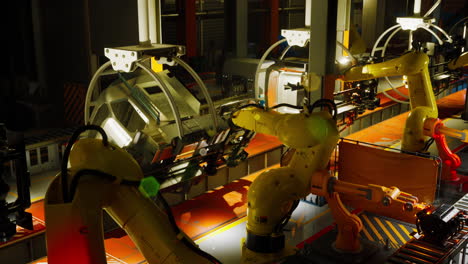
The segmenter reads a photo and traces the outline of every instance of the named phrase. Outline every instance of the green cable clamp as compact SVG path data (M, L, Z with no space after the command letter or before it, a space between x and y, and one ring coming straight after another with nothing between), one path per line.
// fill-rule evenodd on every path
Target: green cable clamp
M144 195L149 198L151 197L155 197L157 195L160 188L160 184L153 176L149 176L142 179L138 188L140 192Z

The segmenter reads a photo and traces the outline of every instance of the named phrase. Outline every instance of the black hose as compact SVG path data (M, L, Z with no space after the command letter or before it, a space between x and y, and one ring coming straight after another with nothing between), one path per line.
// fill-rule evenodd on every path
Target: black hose
M430 138L425 144L425 147L424 145L423 151L428 151L429 148L434 142L435 141L434 138Z
M453 30L461 23L467 20L468 20L468 17L465 17L463 18L457 22L452 26L448 32L449 35L451 35Z
M102 178L107 179L112 182L116 179L116 177L97 170L88 169L84 169L79 171L74 176L70 184L69 191L70 189L68 200L64 200L65 203L70 202L73 200L79 181L83 175L89 175L98 176Z
M300 201L298 200L294 200L290 210L289 211L283 218L281 222L275 227L275 232L279 233L280 232L282 231L285 226L286 226L290 219L294 211L298 206Z
M107 135L104 130L100 127L96 125L87 125L79 128L74 132L69 140L67 145L64 151L61 167L61 182L63 199L66 203L66 201L71 201L69 196L68 177L68 161L71 149L73 145L77 140L81 133L88 130L96 130L101 134L104 146L108 146L108 139Z
M79 181L83 175L90 175L97 176L103 179L107 179L110 182L114 182L117 178L114 176L98 170L92 169L82 169L75 174L70 185L70 195L69 200L64 202L70 202L73 200ZM119 184L137 187L140 185L140 181L136 181L122 180Z
M265 110L264 109L264 107L258 104L250 103L252 104L249 104L243 105L237 108L236 110L238 111L245 108L250 107L255 107L261 109Z
M327 99L320 99L311 104L313 105L309 107L309 111L312 112L315 108L324 106L328 107L329 111L332 115L335 120L337 119L337 115L338 111L337 112L337 107L333 100Z
M273 109L283 107L287 107L299 110L302 110L303 108L304 107L292 105L287 103L283 103L276 105L270 108Z
M200 256L205 258L212 262L213 263L219 264L223 263L210 254L202 250L198 247L195 245L184 236L183 238L182 236L181 242L185 244L187 247L191 249ZM170 223L175 233L177 234L181 233L181 231L176 222L170 206L160 192L158 194L158 198L161 202L163 205L165 209Z

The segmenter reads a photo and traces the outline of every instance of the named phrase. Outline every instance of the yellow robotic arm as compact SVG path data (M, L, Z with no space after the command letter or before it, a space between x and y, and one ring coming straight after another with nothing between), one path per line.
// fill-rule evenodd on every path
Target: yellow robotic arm
M339 138L335 120L331 117L330 113L324 111L315 113L304 112L299 114L283 114L254 107L248 107L234 113L232 120L235 125L253 131L276 136L287 146L296 150L287 166L269 170L259 175L251 185L248 192L247 236L243 250L242 263L267 263L290 253L285 247L284 235L281 230L287 222L295 206L297 200L307 195L311 192L318 195L325 196L338 226L338 236L334 247L341 251L352 252L360 250L359 233L362 228L362 223L358 217L349 213L340 200L339 193L349 193L363 196L370 200L389 204L393 201L401 203L410 211L416 206L417 199L408 194L400 192L396 187L388 188L381 186L373 185L363 186L339 181L330 175L326 169L331 155Z
M149 263L217 263L215 259L202 251L182 232L175 226L175 222L171 222L170 214L170 208L166 207L166 212L155 204L148 196L148 191L154 190L154 185L145 188L140 184L143 179L143 174L138 164L128 153L116 146L109 143L103 145L103 140L97 139L83 139L74 144L70 156L70 169L64 185L62 185L64 180L60 175L55 178L48 189L45 201L45 214L47 226L46 235L49 264L73 263L80 264L107 264L103 239L102 214L102 209L106 210L109 214L129 235Z
M466 67L468 66L468 52L464 52L466 53L462 53L460 56L453 60L449 62L448 67L450 70L454 70L459 68Z
M407 85L409 90L409 94L411 111L406 122L402 142L402 150L417 152L423 151L427 137L423 132L423 128L426 118L438 118L438 110L433 91L428 69L429 58L425 53L414 51L397 58L380 63L370 64L364 66L354 67L347 71L342 78L345 81L357 81L385 77L405 75L407 79Z
M234 124L240 127L257 132L276 136L286 145L296 150L291 160L287 166L267 171L259 175L251 185L248 192L247 238L243 250L243 263L266 263L286 254L284 235L282 231L283 225L294 208L294 202L307 195L310 191L311 177L315 171L326 169L330 157L339 137L335 122L328 112L289 114L283 114L273 111L267 111L261 108L249 107L234 113L232 120Z

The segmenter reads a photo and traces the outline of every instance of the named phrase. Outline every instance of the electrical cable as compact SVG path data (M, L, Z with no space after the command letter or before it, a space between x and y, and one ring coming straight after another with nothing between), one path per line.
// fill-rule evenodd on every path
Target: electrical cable
M336 121L337 117L337 113L338 113L336 104L332 100L323 98L316 101L309 107L309 111L312 112L315 108L324 106L328 107L330 114L332 114L333 117Z
M292 105L287 103L281 103L276 105L270 108L273 109L274 109L282 107L287 107L299 110L303 110L303 107L299 106Z
M278 233L282 231L285 226L286 226L290 219L294 211L298 206L300 201L298 200L294 200L292 205L289 211L288 212L281 221L274 229L276 233Z
M468 17L465 17L463 18L452 26L449 31L448 34L451 35L453 30L461 23L467 20L468 20Z
M69 201L64 201L67 202L71 202L73 199L80 180L83 175L89 175L98 176L101 178L109 180L111 182L113 182L118 178L114 176L98 170L92 169L82 169L75 174L70 185L70 194ZM136 181L122 180L119 184L130 186L137 187L140 185L140 181Z
M425 144L424 149L423 147L423 152L427 151L432 144L433 144L435 140L434 138L430 138Z
M238 111L242 109L250 107L254 107L264 110L264 107L258 104L254 104L252 103L250 104L243 105L239 107L238 107L236 111Z
M68 161L71 149L73 145L77 140L80 134L88 130L94 130L98 131L101 135L104 146L108 147L108 139L107 135L104 130L100 127L96 125L86 125L79 128L74 132L70 138L64 151L61 167L61 182L63 199L66 203L66 201L70 201L69 197L68 174Z
M78 185L79 181L83 175L89 175L98 176L102 178L107 179L112 182L113 181L115 181L116 177L97 170L85 169L78 171L74 176L71 183L70 182L70 186L69 191L70 189L68 200L64 200L65 204L66 203L73 201L74 196Z
M403 101L396 98L390 95L385 91L382 91L383 94L390 99L398 103L406 104L410 104L409 103L408 101Z
M70 195L71 201L76 191L80 178L84 175L89 175L98 176L104 179L107 179L112 182L116 180L116 177L98 170L90 169L83 169L78 172L74 177L71 184L70 189ZM192 243L185 236L181 240L186 246L193 250L198 254L214 263L222 263L211 255L200 249ZM180 229L176 223L170 207L167 202L161 194L162 193L158 193L158 197L161 201L167 213L170 223L176 234L182 233ZM123 180L119 184L137 187L141 181L131 181Z
M384 77L389 86L393 89L392 90L396 92L397 94L406 99L409 99L409 96L406 95L399 91L393 84L390 80L389 77Z
M77 129L71 137L64 152L61 170L62 191L64 203L71 202L76 191L79 181L83 175L93 175L108 179L110 181L115 181L116 177L100 171L92 169L85 169L78 171L74 178L73 178L70 187L70 193L68 186L68 176L67 169L70 152L73 145L77 140L80 134L88 130L96 130L101 134L104 147L109 145L107 135L103 129L96 125L87 125ZM206 258L212 262L220 264L221 262L213 256L200 249L192 243L184 236L181 240L185 245L201 256ZM162 195L158 192L158 197L162 202L167 212L171 224L177 235L181 232L176 223L170 207ZM119 184L134 186L138 186L140 182L138 181L130 181L124 180Z

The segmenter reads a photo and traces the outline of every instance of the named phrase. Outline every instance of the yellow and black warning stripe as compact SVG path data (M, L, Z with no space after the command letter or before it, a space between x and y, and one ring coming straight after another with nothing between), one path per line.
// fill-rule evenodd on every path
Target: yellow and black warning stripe
M84 106L86 94L86 86L82 84L72 83L66 83L64 86L64 118L68 124L77 125L82 125L84 121Z
M380 216L375 215L365 212L360 215L363 225L363 229L361 233L362 237L374 242L383 243L388 243L392 245L396 248L401 246L411 239L410 233L416 231L416 227L412 225L388 218Z
M460 210L464 211L468 211L468 194L467 194L459 200L454 204L454 207Z

